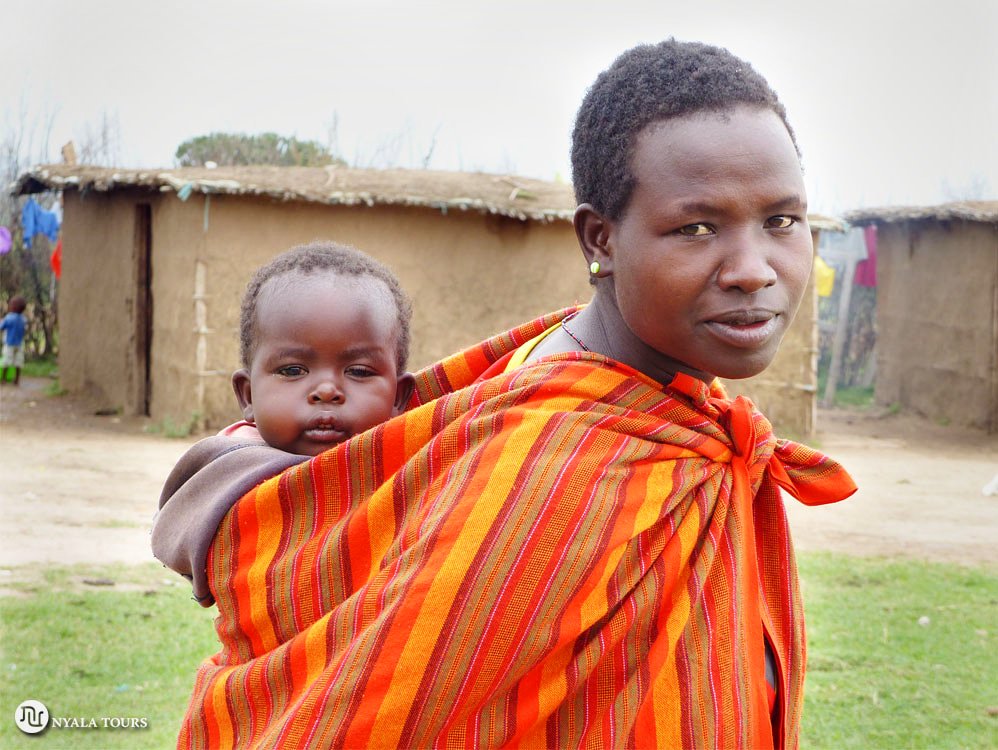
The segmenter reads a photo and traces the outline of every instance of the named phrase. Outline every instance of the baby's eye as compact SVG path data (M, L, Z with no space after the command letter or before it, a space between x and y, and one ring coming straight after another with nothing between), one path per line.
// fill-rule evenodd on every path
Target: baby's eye
M683 226L677 230L679 234L686 236L703 236L714 233L712 229L709 225L701 223L696 223Z
M367 378L374 377L378 374L374 370L369 367L363 366L351 366L346 369L346 373L350 376L358 378Z
M298 365L289 365L278 368L277 373L282 376L293 378L300 377L308 373L305 367Z
M770 217L767 221L767 225L771 228L785 229L791 227L796 221L795 217L784 215Z

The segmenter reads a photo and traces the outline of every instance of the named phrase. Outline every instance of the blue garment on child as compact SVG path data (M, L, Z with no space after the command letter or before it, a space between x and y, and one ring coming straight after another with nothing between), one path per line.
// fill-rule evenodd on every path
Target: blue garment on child
M0 323L0 331L6 331L5 343L10 346L18 346L22 345L25 334L25 319L23 315L15 312L9 312Z
M25 204L22 210L22 224L24 235L24 246L30 249L34 235L43 234L54 243L58 238L60 222L58 216L55 212L45 210L33 199L29 199Z

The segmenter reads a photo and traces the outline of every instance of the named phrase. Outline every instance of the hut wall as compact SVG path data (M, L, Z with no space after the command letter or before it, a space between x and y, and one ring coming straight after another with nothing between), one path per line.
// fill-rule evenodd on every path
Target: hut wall
M945 223L917 222L881 225L878 238L878 339L876 401L883 406L897 405L938 421L994 431L998 426L995 362L998 340L996 325L996 286L998 282L998 235L993 225L958 221Z
M67 191L64 200L63 270L59 291L60 360L60 384L69 391L89 391L106 405L134 413L139 406L139 368L136 361L135 322L136 293L135 278L135 201L125 194L91 192L82 197L77 191Z
M169 193L157 197L153 210L153 232L152 295L153 317L150 386L151 391L150 416L157 421L168 420L178 427L202 420L205 416L203 399L198 398L198 387L203 380L199 373L198 350L201 337L200 331L208 322L197 320L197 309L201 303L197 288L198 264L204 258L208 235L204 230L204 202L194 199L184 202Z

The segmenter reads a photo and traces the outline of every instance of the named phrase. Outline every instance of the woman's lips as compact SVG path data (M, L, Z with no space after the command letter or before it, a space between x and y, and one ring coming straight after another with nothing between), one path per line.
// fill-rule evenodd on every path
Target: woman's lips
M711 320L706 321L707 328L718 338L728 345L740 348L755 348L765 343L776 334L778 325L778 315L770 312L750 311L741 311L723 315Z

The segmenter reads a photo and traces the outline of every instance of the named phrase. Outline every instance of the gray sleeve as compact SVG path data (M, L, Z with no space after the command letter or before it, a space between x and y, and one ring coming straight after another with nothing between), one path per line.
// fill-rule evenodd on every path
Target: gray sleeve
M228 437L215 436L196 443L180 460L167 479L159 501L159 510L154 519L151 540L153 555L167 566L192 581L194 598L204 607L215 603L207 582L206 559L220 522L236 501L259 484L310 457L292 454L258 443L242 443Z

